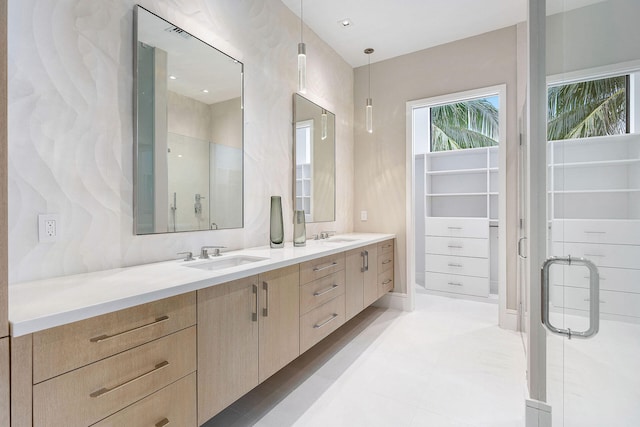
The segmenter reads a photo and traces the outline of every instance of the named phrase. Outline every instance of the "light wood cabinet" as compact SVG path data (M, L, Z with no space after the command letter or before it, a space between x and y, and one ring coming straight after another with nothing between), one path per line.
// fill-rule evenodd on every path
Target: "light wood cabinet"
M340 295L305 314L300 319L300 341L301 353L304 352L333 332L345 322L345 299L344 295Z
M346 320L350 319L379 298L378 284L377 279L377 253L378 249L377 245L370 245L365 247L352 250L346 253L346 292L345 296L346 314Z
M185 377L130 406L116 413L96 424L92 427L111 427L134 426L162 427L167 426L193 427L197 426L196 413L196 374L193 373Z
M10 401L9 397L10 393L10 369L9 362L10 358L9 351L9 338L2 338L0 341L0 426L9 426L10 424L9 416L10 412Z
M259 379L258 372L258 276L252 276L198 291L198 411L199 425L204 423L258 384Z
M259 279L260 284L259 297L261 304L261 309L259 313L259 381L262 382L300 355L299 318L299 286L300 280L299 265L294 265L260 274Z
M363 308L369 306L379 298L377 264L378 245L371 245L366 247L365 248L365 270L362 274L364 296L363 298L364 304Z

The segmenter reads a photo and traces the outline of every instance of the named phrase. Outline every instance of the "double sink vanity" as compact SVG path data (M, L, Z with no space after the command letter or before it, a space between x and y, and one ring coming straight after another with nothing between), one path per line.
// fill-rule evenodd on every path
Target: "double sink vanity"
M16 284L9 287L11 302L9 316L13 340L12 359L13 426L78 426L167 425L190 426L201 425L292 361L393 288L394 284L394 236L386 234L348 234L318 241L310 240L305 247L286 246L282 250L262 247L230 252L208 259L171 261Z

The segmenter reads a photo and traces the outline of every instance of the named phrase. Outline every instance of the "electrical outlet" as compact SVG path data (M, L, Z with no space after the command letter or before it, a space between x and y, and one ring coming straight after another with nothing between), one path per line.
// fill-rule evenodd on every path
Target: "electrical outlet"
M367 221L368 217L368 212L366 210L362 210L360 216L361 221Z
M38 232L39 242L53 242L57 241L60 233L60 225L59 216L56 214L39 214L38 217Z

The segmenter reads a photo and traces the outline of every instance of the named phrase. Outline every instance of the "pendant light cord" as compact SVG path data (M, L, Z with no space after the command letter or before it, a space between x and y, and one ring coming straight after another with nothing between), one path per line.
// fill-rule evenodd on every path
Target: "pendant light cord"
M369 53L368 56L368 94L369 96L367 97L371 98L371 76L370 59L371 57Z
M300 29L301 39L301 43L303 43L303 0L300 1L301 6L300 21Z

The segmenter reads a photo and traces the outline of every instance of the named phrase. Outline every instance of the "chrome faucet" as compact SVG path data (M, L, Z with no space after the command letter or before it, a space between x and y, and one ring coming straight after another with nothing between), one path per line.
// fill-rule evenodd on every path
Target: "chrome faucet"
M321 231L320 235L320 239L326 239L330 237L331 235L335 235L336 232L334 231Z
M201 249L200 259L207 259L211 256L221 256L220 249L227 248L224 246L203 246ZM209 255L208 250L209 249L214 249L214 250L213 254Z
M179 255L185 255L184 261L191 261L195 259L193 256L193 253L190 251L185 251L187 252L181 252L176 254Z

